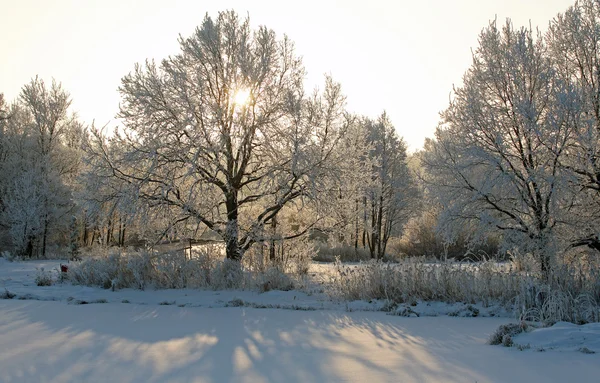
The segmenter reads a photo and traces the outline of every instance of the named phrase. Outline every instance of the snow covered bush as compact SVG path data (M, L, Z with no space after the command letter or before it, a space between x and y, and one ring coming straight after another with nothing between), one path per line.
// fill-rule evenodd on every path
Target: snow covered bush
M50 286L54 283L52 276L50 272L44 270L44 268L42 268L38 270L36 275L35 282L37 286Z
M16 253L8 251L2 251L0 254L0 256L10 262L12 262L21 258L17 256Z
M238 289L242 287L244 282L244 274L240 262L228 259L218 262L216 266L212 270L210 282L211 286L215 289Z
M256 279L255 282L257 288L260 292L264 292L272 290L276 290L287 291L294 289L295 285L294 281L290 277L290 276L282 272L278 269L274 267L271 267L264 273L259 274Z
M306 238L301 238L287 242L287 248L284 254L282 254L279 260L276 260L274 266L278 268L281 272L302 275L307 274L311 263L315 253L315 246Z
M123 251L119 249L112 249L103 255L86 257L80 262L72 262L69 271L69 279L76 284L100 286L106 288L131 288L144 289L148 286L159 288L173 288L198 287L206 284L202 268L198 266L204 259L188 259L182 254L165 253L159 254L144 250L138 251Z
M0 293L0 299L12 299L16 297L16 294L15 294L11 292L5 288L4 292Z
M512 337L521 333L525 331L528 331L529 327L525 322L521 322L516 324L512 323L511 324L501 325L490 337L487 344L494 345L499 345L501 344L506 347L511 347L513 344Z
M98 286L106 288L114 287L114 282L118 280L124 280L124 273L120 272L120 254L112 251L103 256L94 256L86 257L83 261L71 263L68 273L68 277L71 282L75 284Z
M532 300L527 301L527 294L522 294L517 297L517 306L519 315L523 320L534 321L550 325L559 321L563 321L581 324L592 322L598 322L600 313L598 303L593 299L591 295L583 293L577 296L573 296L568 292L546 288L539 291L537 296Z

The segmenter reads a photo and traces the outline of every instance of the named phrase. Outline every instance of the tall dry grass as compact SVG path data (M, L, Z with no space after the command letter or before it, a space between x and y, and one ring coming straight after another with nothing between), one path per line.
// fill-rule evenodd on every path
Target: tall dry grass
M431 301L480 303L486 306L498 304L513 310L521 319L545 322L567 321L575 323L600 322L600 268L587 265L585 268L570 266L556 267L549 280L544 280L534 273L516 272L509 265L492 262L482 262L469 264L450 262L428 262L422 259L409 258L397 263L387 263L379 261L371 261L356 265L346 265L337 261L331 278L329 291L334 297L345 300L363 300L382 299L395 304L418 301Z
M114 289L130 288L143 289L149 288L162 289L173 289L192 288L220 290L225 289L243 289L263 291L272 290L290 290L300 285L303 276L292 274L286 274L276 267L270 266L258 271L250 269L239 262L224 259L221 254L212 254L206 251L194 251L191 257L182 252L155 252L144 250L107 249L94 251L96 253L85 256L82 261L72 262L69 267L68 278L72 283Z

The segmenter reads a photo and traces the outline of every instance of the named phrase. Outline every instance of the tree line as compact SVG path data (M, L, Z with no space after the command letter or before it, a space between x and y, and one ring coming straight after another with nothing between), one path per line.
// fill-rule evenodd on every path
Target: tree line
M3 179L0 189L3 226L17 254L45 256L50 239L57 244L71 243L72 249L94 243L123 246L135 238L154 242L194 237L208 228L225 241L227 257L238 261L254 244L270 244L273 259L276 245L300 237L318 229L357 247L368 248L373 257L382 257L391 234L397 233L410 213L417 189L407 167L406 146L384 113L375 121L346 112L345 98L338 83L326 76L323 88L308 93L304 88L305 71L291 41L264 27L252 30L248 18L243 19L231 10L212 18L208 14L192 36L179 39L181 52L158 63L149 59L123 78L119 90L122 100L118 116L123 124L112 132L85 126L69 111L70 97L56 81L49 87L37 77L24 87L19 97L11 105L2 104L1 146Z
M24 87L19 97L10 104L0 97L0 224L8 243L21 255L45 254L49 244L69 244L72 254L78 246L96 244L124 246L139 239L151 242L197 237L207 229L224 240L228 259L240 260L256 246L266 247L271 260L283 251L283 243L324 233L328 240L366 251L374 258L384 258L392 239L404 237L406 252L446 252L456 245L463 252L476 246L488 251L531 254L546 275L563 255L583 249L600 251L600 190L600 1L580 0L552 20L546 32L493 21L481 32L472 64L452 93L450 104L441 114L435 137L427 140L423 149L411 156L385 111L376 120L347 112L341 85L327 75L321 89L304 89L305 70L292 42L263 26L252 30L249 18L241 18L233 11L220 12L215 19L207 15L191 37L179 37L180 52L161 61L148 60L121 79L120 126L113 131L85 126L70 110L70 96L57 82L48 87L37 77Z

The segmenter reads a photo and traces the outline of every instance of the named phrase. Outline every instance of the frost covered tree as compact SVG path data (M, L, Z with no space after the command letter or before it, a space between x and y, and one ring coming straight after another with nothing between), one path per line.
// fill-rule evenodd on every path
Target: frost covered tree
M138 207L137 201L132 201L128 198L126 182L114 177L112 171L104 166L103 158L96 153L95 149L103 149L94 146L100 138L97 131L92 126L91 133L83 137L82 144L84 152L80 176L82 187L75 195L82 209L80 217L82 232L82 242L87 245L98 243L105 246L115 245L124 246L128 233L137 236L138 232L132 233L131 224L139 217L136 213ZM120 150L112 145L102 148L110 152ZM153 227L151 220L146 220L144 227Z
M436 139L426 143L423 161L428 173L429 189L443 207L440 226L450 239L467 224L479 229L479 233L501 232L505 246L532 253L539 262L544 276L548 275L556 248L556 230L570 206L565 193L566 186L560 164L571 135L568 108L571 91L569 84L557 78L547 54L547 48L542 38L530 29L515 29L509 20L500 30L493 21L480 35L479 44L473 55L473 64L463 78L465 84L455 89L450 106L442 114L442 122L436 132Z
M563 114L569 117L573 132L568 148L560 158L561 165L572 177L572 190L576 195L573 204L573 213L569 218L572 247L585 246L600 251L600 232L598 228L600 224L600 51L600 3L596 0L580 0L551 22L547 36L547 40L557 77L563 81L572 83L572 91L568 100L571 100Z
M52 85L48 88L43 80L36 78L23 87L20 97L20 102L29 119L28 126L32 138L37 141L35 162L34 166L39 167L39 183L44 207L42 215L41 242L41 256L46 257L47 243L51 224L59 223L73 207L71 193L66 182L66 177L71 176L77 172L77 154L65 147L65 139L72 131L81 131L82 128L75 115L69 111L71 103L70 95L64 90L60 84L53 80Z
M355 116L350 118L346 132L337 149L337 156L340 160L336 167L338 171L336 175L336 182L331 184L331 187L321 191L317 197L316 206L317 213L324 217L318 228L321 232L326 232L330 242L336 244L353 245L356 251L358 250L363 230L363 197L370 181L371 162L369 156L370 145L367 138L368 133L366 119Z
M0 92L0 144L3 142L4 138L4 134L5 128L7 121L10 117L8 106L4 98L4 94ZM0 150L2 150L1 148L0 146Z
M333 243L352 244L357 252L360 244L363 249L368 249L372 258L382 258L385 254L388 241L394 235L399 235L403 226L416 211L418 191L415 180L408 167L405 143L397 134L385 111L376 121L365 117L353 119L342 142L338 149L340 161L337 187L328 190L319 197L327 212L328 218L323 229L334 235Z
M277 39L275 33L264 26L252 31L248 17L242 21L234 11L220 12L215 20L207 15L191 37L179 39L181 52L158 63L148 61L123 78L120 89L122 101L120 114L125 127L108 141L98 134L90 149L102 158L105 170L126 182L135 195L156 209L167 208L178 214L172 221L204 225L220 234L226 242L226 251L228 259L239 260L254 242L265 240L266 225L289 203L311 195L326 187L333 174L332 165L336 163L335 149L347 123L340 86L328 78L322 92L306 96L303 87L305 73L300 59L295 55L293 43L286 38Z
M418 191L415 181L409 170L407 162L406 144L397 134L385 111L375 122L371 121L367 122L367 139L370 146L370 175L371 179L365 191L364 197L365 221L364 220L366 242L372 257L380 259L385 256L387 244L392 234L398 234L402 227L416 211Z
M13 245L18 255L32 257L36 240L40 237L43 232L45 212L45 200L42 189L39 184L40 176L39 169L33 169L31 170L25 170L18 176L10 180L6 185L5 208L3 212L3 221L8 228L11 236Z
M78 148L66 145L72 141L71 137L81 132L82 128L75 115L69 112L70 97L55 80L49 88L41 79L36 78L23 87L20 96L9 109L10 118L5 121L3 128L4 158L0 165L3 181L1 193L3 202L2 221L4 226L8 227L14 244L21 254L32 256L34 246L39 247L41 257L45 256L49 239L53 229L66 228L63 218L73 207L71 188L78 170Z
M7 124L10 117L8 106L5 101L4 96L1 92L0 95L0 170L3 164L6 160L7 149L6 134ZM3 177L0 181L0 212L2 212L4 204L3 203L3 196L1 192L3 189L4 181Z

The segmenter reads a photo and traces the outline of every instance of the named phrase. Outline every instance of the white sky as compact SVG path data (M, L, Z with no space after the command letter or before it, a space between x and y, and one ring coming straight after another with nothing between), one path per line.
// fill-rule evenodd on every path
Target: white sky
M424 138L432 136L438 121L438 113L446 107L453 84L460 84L462 76L471 64L471 49L476 47L479 32L496 16L501 23L510 16L515 26L530 25L545 30L549 20L572 4L573 0L363 0L275 1L212 0L0 0L0 89L9 101L18 96L21 87L37 75L49 82L53 76L72 94L74 108L85 122L101 125L111 121L118 110L119 96L117 90L121 78L133 69L134 63L150 58L160 59L178 52L177 35L189 36L207 12L214 17L219 10L234 9L241 14L249 13L253 26L265 25L281 35L285 33L294 41L308 71L307 88L322 84L323 74L328 73L341 83L348 100L348 110L373 117L387 110L399 134L405 138L411 151L422 147Z

